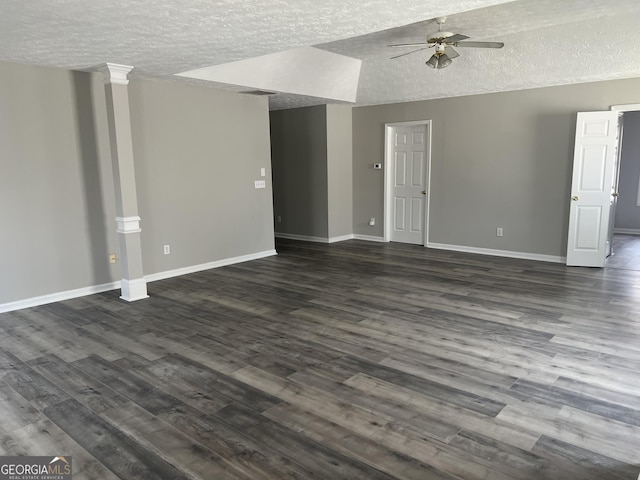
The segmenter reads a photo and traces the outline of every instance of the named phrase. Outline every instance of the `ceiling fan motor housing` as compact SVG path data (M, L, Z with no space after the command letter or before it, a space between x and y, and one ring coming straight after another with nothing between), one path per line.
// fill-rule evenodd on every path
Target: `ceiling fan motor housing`
M438 31L431 34L427 37L427 43L433 44L437 44L443 41L446 41L446 38L450 37L454 35L454 33L450 32L442 32Z

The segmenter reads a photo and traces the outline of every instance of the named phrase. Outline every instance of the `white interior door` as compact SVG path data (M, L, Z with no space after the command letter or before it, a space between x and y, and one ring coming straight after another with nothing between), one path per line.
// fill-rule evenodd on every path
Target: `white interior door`
M618 112L580 112L577 117L571 195L567 255L567 265L578 266L603 267L606 259L609 222L613 220L610 216L614 190L614 174L617 152Z
M415 125L417 126L394 127L393 134L392 154L391 217L392 227L390 241L424 245L424 236L426 181L427 162L425 153L426 131L425 125Z

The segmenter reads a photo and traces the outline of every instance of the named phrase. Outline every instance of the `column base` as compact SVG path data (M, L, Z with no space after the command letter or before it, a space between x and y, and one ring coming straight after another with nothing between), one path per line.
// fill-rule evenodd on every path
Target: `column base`
M138 279L129 280L125 279L122 279L121 284L121 294L120 298L126 301L130 302L144 299L149 297L147 293L147 281L143 278Z

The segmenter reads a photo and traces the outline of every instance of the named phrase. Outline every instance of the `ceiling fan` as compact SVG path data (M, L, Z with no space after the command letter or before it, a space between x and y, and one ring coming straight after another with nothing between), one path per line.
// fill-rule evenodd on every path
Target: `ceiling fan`
M452 47L491 48L503 48L504 42L489 42L463 41L471 37L461 34L455 34L451 32L442 31L442 27L445 22L447 17L440 17L435 20L439 27L438 31L427 36L427 42L387 45L390 47L396 47L400 48L411 47L421 47L412 51L391 57L393 59L401 57L424 50L435 47L435 52L426 63L427 66L436 69L442 69L447 67L452 63L452 59L461 55Z

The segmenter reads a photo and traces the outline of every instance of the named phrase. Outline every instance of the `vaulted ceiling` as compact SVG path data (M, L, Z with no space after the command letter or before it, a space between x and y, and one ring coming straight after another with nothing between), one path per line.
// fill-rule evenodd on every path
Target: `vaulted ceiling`
M352 99L360 105L407 101L563 84L640 76L640 3L636 0L447 0L362 0L356 3L339 0L17 0L3 0L0 18L0 60L71 69L85 69L106 62L134 65L135 75L175 81L190 81L238 91L269 88L278 93L270 97L271 108L286 108L347 100L343 71L349 71L349 80L358 83ZM493 40L505 42L503 50L463 49L450 67L436 71L424 66L433 51L427 50L393 60L389 58L401 52L386 45L422 41L438 27L432 19L447 15L446 30L471 36L471 40ZM174 74L209 68L212 73L196 81ZM315 54L309 47L334 54Z

